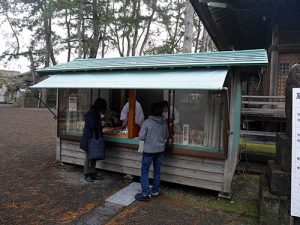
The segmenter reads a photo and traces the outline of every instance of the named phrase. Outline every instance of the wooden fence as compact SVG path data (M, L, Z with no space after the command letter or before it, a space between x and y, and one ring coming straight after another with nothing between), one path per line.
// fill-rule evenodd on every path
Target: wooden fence
M286 117L285 112L285 96L255 96L243 95L242 98L242 108L241 117L242 115L243 128L240 133L241 136L245 136L268 137L275 137L277 132L281 130L276 131L252 130L248 130L248 123L260 121L266 123L273 123L273 127L275 127L274 124L279 124L282 128L282 123L284 123Z

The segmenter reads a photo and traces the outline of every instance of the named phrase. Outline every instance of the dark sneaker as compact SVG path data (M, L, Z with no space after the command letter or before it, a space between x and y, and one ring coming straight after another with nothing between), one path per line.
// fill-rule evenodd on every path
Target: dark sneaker
M139 193L135 195L135 199L139 201L150 201L151 198L150 195L145 195L141 193Z
M96 174L92 174L90 175L93 180L103 180L104 178L103 177Z
M94 179L89 175L85 175L85 180L88 182L94 182Z
M160 192L155 192L151 191L151 197L158 197L160 194Z

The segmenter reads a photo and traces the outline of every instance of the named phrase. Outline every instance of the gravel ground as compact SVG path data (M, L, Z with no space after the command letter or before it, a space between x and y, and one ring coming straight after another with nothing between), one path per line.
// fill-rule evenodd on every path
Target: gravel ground
M67 224L94 208L102 205L105 199L128 184L128 180L123 180L120 174L111 173L100 171L106 180L89 184L85 182L82 175L82 167L67 165L61 166L55 159L56 122L47 110L18 108L0 106L0 113L0 224ZM241 173L235 175L232 186L233 194L233 201L223 200L218 200L217 193L200 189L166 183L162 184L161 195L147 203L135 202L123 210L110 220L106 225L163 225L167 224L174 225L258 225L258 213L257 208L259 176Z
M106 225L130 225L134 224L143 225L215 225L258 225L258 213L257 209L259 176L247 174L237 174L234 179L233 184L233 196L232 200L218 199L216 192L196 188L166 183L162 183L161 193L160 197L152 198L150 202L135 202L112 218Z
M0 224L68 224L74 219L85 213L91 209L102 204L106 198L127 185L128 181L122 179L120 174L109 173L100 171L100 174L104 176L106 180L96 182L92 184L86 183L83 178L82 167L67 165L61 166L55 159L56 122L50 112L44 109L27 109L1 105L0 110L0 220Z

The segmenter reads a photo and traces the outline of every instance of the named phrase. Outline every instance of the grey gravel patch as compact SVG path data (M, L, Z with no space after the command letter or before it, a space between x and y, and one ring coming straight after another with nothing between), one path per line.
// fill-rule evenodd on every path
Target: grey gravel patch
M60 168L58 172L59 176L63 178L63 181L69 185L75 186L94 185L98 185L107 187L108 186L113 184L113 180L108 177L103 175L104 174L99 174L99 175L104 177L104 180L95 180L95 181L90 183L90 182L85 181L83 171L75 170L71 168L65 166L62 168Z
M83 173L78 172L74 171L68 171L64 169L60 169L62 170L59 170L58 174L62 177L64 182L70 185L80 186L84 185L88 184L87 183L84 178Z
M122 209L124 208L124 206L108 202L105 202L102 206L92 209L92 210L80 217L74 221L69 224L74 225L100 225L104 224L109 220L118 212Z

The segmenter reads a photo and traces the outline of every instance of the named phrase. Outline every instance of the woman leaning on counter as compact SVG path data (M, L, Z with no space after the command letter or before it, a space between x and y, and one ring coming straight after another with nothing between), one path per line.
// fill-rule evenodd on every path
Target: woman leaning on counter
M94 182L94 180L103 180L103 177L97 175L96 170L96 160L93 159L91 160L88 159L88 144L90 139L95 135L95 138L98 139L103 136L102 135L102 130L100 113L104 114L105 113L107 108L107 104L105 100L101 98L98 98L94 103L89 110L85 115L84 120L85 118L85 123L80 143L80 148L86 152L85 156L84 165L84 176L86 181L89 182Z

